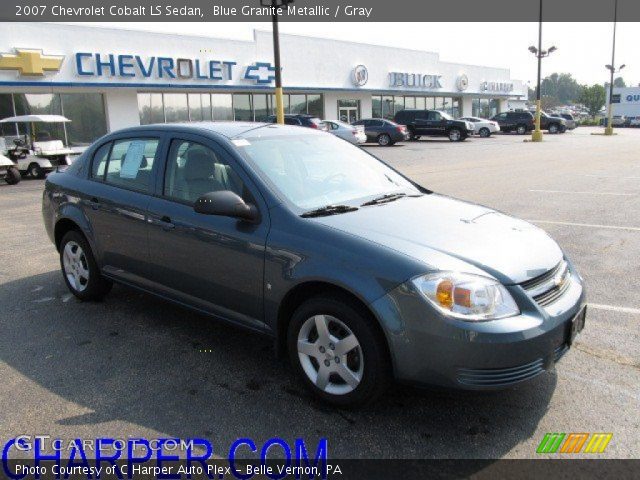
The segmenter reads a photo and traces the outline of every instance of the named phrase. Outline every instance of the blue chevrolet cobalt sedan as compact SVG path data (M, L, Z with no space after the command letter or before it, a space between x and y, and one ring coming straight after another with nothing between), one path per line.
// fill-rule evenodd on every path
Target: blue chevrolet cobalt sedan
M542 229L494 210L437 194L410 180L365 151L327 133L298 127L251 123L159 124L125 129L98 139L71 167L48 176L43 198L44 224L59 253L63 277L70 291L81 300L98 300L108 293L113 281L130 286L217 318L272 336L279 353L286 353L302 382L319 398L339 406L359 404L377 397L392 380L470 389L502 388L528 380L549 369L568 350L585 321L585 295L582 278L556 243Z

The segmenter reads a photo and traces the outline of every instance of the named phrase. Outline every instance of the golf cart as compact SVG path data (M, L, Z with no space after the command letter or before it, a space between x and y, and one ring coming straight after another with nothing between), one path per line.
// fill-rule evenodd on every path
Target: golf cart
M19 183L21 179L21 175L15 163L5 156L0 153L0 178L10 185L13 185ZM2 138L0 138L0 152L4 151L4 142Z
M16 163L20 173L24 175L28 174L36 178L43 178L58 166L71 164L71 157L75 152L64 145L62 140L53 138L46 126L47 124L66 123L71 120L59 115L23 115L1 119L0 123L20 123L26 125L26 134L13 139L12 144L5 146L7 156Z

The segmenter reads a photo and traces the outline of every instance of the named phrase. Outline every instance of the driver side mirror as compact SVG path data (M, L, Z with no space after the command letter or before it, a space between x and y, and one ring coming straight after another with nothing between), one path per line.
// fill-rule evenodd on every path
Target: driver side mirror
M200 214L232 217L252 222L256 222L259 217L257 208L253 205L245 203L243 199L235 193L228 190L216 191L207 193L198 198L193 207L195 212Z

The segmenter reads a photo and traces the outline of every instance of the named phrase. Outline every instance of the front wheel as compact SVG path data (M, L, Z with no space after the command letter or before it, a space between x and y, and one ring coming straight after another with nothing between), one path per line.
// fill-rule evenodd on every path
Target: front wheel
M90 247L84 236L79 231L70 231L63 238L60 245L60 259L61 267L65 283L71 292L78 298L82 300L100 300L109 292L112 286L112 282L104 278L101 274L94 258Z
M462 134L460 130L456 128L453 128L449 130L448 135L449 140L453 142L460 141L462 138Z
M550 134L554 134L558 133L559 129L557 124L552 124L550 125L548 130Z
M491 134L490 130L488 128L484 127L479 130L479 136L483 138L488 138Z
M6 183L10 185L14 185L20 182L22 177L21 176L20 172L17 167L9 167L6 174L5 179Z
M372 319L366 317L347 297L337 296L319 296L306 301L293 314L288 330L287 342L290 360L297 374L306 386L314 395L331 404L344 407L362 404L372 400L384 392L391 378L389 362L381 335L376 332L371 324Z
M391 139L389 135L387 134L380 134L377 139L377 143L381 146L390 146L391 144Z
M526 126L522 124L521 124L517 126L516 129L517 134L522 135L526 134L527 130Z

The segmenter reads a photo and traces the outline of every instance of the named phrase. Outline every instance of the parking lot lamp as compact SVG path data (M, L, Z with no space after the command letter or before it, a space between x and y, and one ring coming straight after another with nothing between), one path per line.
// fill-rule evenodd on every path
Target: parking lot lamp
M615 64L615 54L616 36L617 14L617 9L618 1L615 0L614 5L614 17L613 32L612 55L611 65L606 65L606 69L610 70L609 99L608 106L607 123L605 129L605 135L613 135L612 114L612 109L614 74L623 69L626 65L621 65L616 71Z
M554 45L547 50L542 50L542 0L540 0L539 7L539 24L538 47L530 46L528 50L537 57L537 78L536 101L535 128L532 134L532 141L537 142L542 141L543 137L540 127L541 109L541 64L542 58L549 56L552 53L558 49Z
M277 123L284 124L284 110L282 84L281 73L280 50L279 40L278 17L278 8L286 7L288 5L294 3L294 0L260 0L261 6L272 8L273 41L275 76L276 117Z

